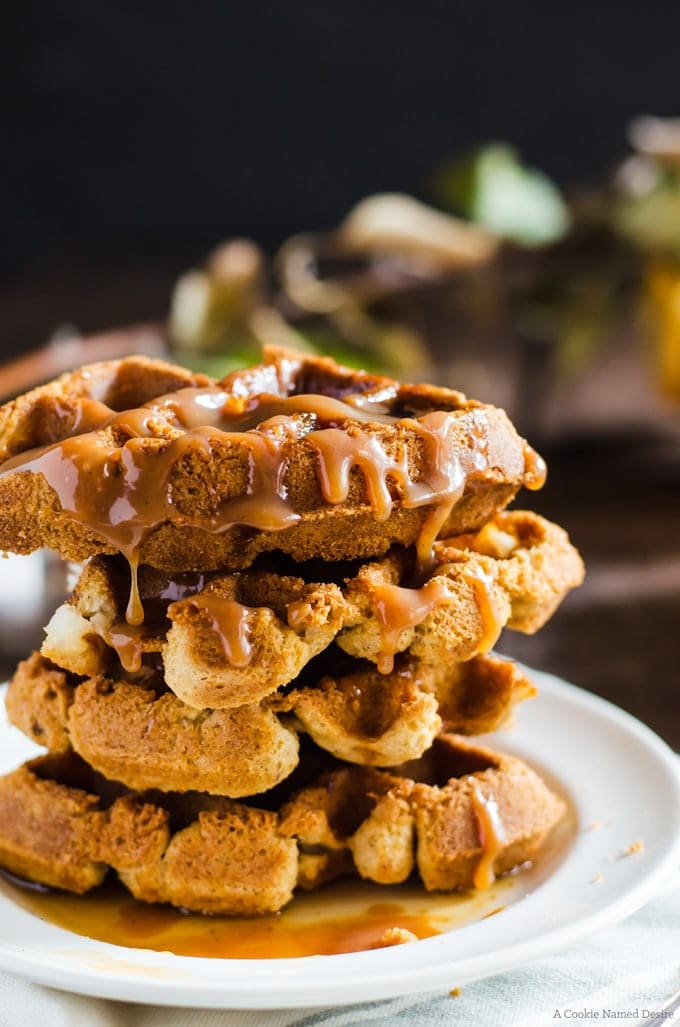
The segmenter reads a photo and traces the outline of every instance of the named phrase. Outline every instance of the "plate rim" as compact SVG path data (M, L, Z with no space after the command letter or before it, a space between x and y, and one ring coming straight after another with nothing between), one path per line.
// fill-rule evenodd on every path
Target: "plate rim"
M549 673L525 668L539 686L538 704L543 694L612 723L642 746L666 780L673 803L670 821L675 826L652 870L599 909L498 951L491 949L484 960L477 955L447 960L446 955L454 936L479 929L484 920L417 942L421 966L402 966L412 945L368 952L258 960L216 960L120 947L75 935L57 927L64 935L88 944L110 964L108 968L86 961L71 969L54 957L68 953L68 948L48 952L12 947L0 936L0 968L37 983L79 994L168 1006L256 1010L338 1006L436 990L445 978L453 983L466 983L524 965L532 959L549 955L633 914L665 886L680 862L680 776L678 755L650 728L613 703ZM228 979L210 980L194 976L203 965L229 967ZM252 981L239 981L240 971L256 967L261 971L263 989L254 995ZM542 890L573 857L573 845L556 871L532 893L509 908L508 913ZM300 982L286 976L286 971L315 970L302 995ZM512 735L492 740L501 750L512 747ZM129 967L143 954L143 964L133 975ZM0 895L0 908L6 902L17 908L9 896ZM563 789L570 790L569 780L560 780ZM352 998L343 990L352 985Z

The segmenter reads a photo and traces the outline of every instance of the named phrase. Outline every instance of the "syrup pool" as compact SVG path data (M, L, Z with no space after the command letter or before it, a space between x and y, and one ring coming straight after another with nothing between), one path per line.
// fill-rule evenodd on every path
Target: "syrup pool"
M535 890L553 871L565 855L576 831L574 818L569 814L549 839L535 864L496 879L489 888L462 894L427 893L417 881L387 887L356 880L342 880L310 893L299 893L282 913L261 917L236 919L184 913L169 906L149 905L135 900L119 884L111 884L82 897L51 890L39 891L2 880L0 888L17 903L36 916L70 932L123 947L164 951L192 957L264 959L345 953L378 947L384 931L398 926L422 939L453 930L503 911Z

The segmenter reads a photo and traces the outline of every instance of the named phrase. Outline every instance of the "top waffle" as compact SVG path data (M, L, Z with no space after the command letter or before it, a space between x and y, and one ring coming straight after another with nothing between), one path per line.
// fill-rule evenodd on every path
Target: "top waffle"
M442 388L398 384L393 380L343 368L330 360L271 349L260 366L233 373L220 382L168 364L137 357L91 365L22 396L0 411L0 549L25 553L47 544L66 558L80 560L95 554L121 552L131 561L173 571L247 567L262 552L278 549L298 560L320 557L336 560L379 555L395 543L415 545L424 558L437 534L454 535L475 530L511 500L522 484L540 488L545 473L541 461L519 437L504 412Z

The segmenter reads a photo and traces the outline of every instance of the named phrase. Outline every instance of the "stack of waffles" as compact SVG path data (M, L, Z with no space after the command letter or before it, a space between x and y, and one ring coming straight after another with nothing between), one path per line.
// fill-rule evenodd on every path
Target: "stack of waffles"
M351 873L388 886L418 873L426 890L483 888L497 875L535 858L545 838L564 814L564 804L526 764L476 743L473 736L499 728L534 688L520 668L490 653L503 627L532 633L545 623L569 589L581 583L583 565L563 530L532 513L504 509L522 486L540 488L546 469L503 412L442 388L406 385L289 351L265 352L264 363L217 381L168 364L135 357L86 367L27 394L0 409L0 549L26 554L45 544L81 566L74 592L50 619L42 648L18 666L5 700L10 721L48 752L0 779L0 867L21 878L80 893L96 887L113 871L136 898L208 913L247 915L278 911L295 893Z

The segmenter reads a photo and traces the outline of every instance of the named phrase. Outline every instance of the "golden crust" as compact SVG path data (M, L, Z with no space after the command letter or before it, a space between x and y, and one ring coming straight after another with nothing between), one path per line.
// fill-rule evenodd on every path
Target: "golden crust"
M345 767L327 774L315 785L301 791L282 809L283 829L297 838L300 846L311 846L331 854L348 849L358 874L384 884L403 882L416 868L428 890L450 890L471 887L483 850L473 796L475 786L485 801L494 801L505 833L494 860L495 873L501 873L522 861L533 858L549 832L565 814L564 802L548 790L539 777L521 761L463 741L459 736L444 734L438 738L424 758L388 772L362 767Z
M516 704L536 693L533 685L512 661L481 655L465 663L455 663L436 669L413 659L400 660L391 674L383 675L369 665L344 675L322 678L316 686L298 689L285 698L302 727L320 747L342 760L368 766L391 766L423 755L443 727L465 734L479 734L495 730L505 724Z
M495 803L504 835L493 860L493 868L498 874L534 857L546 836L564 814L565 806L522 761L442 735L425 759L390 772L340 766L290 799L279 812L259 809L225 799L197 795L180 797L117 793L75 756L41 757L0 778L0 866L20 877L82 893L100 884L109 865L136 897L148 902L165 902L201 912L242 916L277 911L290 900L295 886L315 887L339 873L351 871L382 884L403 881L416 866L428 890L471 888L486 848L474 802Z
M50 778L57 767L53 758L48 756L43 764L48 777L37 776L30 762L0 780L0 808L2 812L0 834L0 867L29 880L79 893L83 893L102 883L108 866L101 860L92 843L101 833L104 817L99 807L99 798L77 787L65 787Z
M208 612L187 598L173 603L168 610L171 626L161 651L167 685L190 706L229 707L260 700L293 680L311 659L329 646L348 617L349 608L336 584L306 584L301 578L253 571L230 576L221 575L210 581L201 595L231 600L246 607L249 651L246 666L239 667L229 662Z
M118 411L141 406L158 396L181 388L206 386L211 382L208 377L162 361L134 355L117 360L94 363L64 374L50 383L38 387L0 407L0 463L25 450L54 443L77 430L79 418L83 416L83 401L96 401Z
M530 511L500 512L477 533L447 539L435 545L436 564L426 586L440 589L436 599L420 621L395 633L390 652L406 652L435 667L445 661L464 661L491 648L505 626L528 633L533 633L548 620L568 591L582 583L584 572L582 560L563 529ZM357 612L337 637L337 644L350 655L379 663L385 654L385 632L378 615L378 604L386 588L398 587L405 570L404 557L395 552L381 560L364 565L345 590L345 597Z
M234 804L226 808L200 811L196 819L183 829L170 837L162 850L154 854L155 858L146 860L135 857L114 864L121 880L135 897L146 902L164 902L205 913L247 916L279 911L291 899L297 880L297 843L281 834L276 813ZM139 807L135 797L125 800L126 806L117 810L116 836L125 838L127 825L138 827ZM166 842L165 832L158 842Z
M138 684L98 677L75 683L41 657L37 653L19 666L8 688L7 708L10 721L39 743L61 752L71 747L101 774L138 790L153 788L168 791L198 790L213 794L241 797L265 792L289 776L297 765L300 751L296 732L266 706L252 703L235 710L195 710L185 705L170 692L159 694Z
M237 798L263 793L289 776L298 764L298 731L306 732L317 744L337 758L366 765L389 766L418 757L427 750L444 724L461 732L493 730L506 720L516 703L534 693L531 684L511 662L485 656L461 665L454 665L438 675L414 661L402 661L391 675L381 675L367 664L345 675L324 678L316 685L296 688L283 697L230 710L194 710L167 691L159 693L149 686L100 676L80 681L58 669L36 653L18 666L7 691L7 711L11 722L38 743L58 753L73 749L99 772L132 788L182 792L194 790Z
M236 374L218 383L178 368L138 357L88 366L30 393L0 409L0 454L15 459L0 475L0 548L24 554L46 544L68 559L81 560L98 553L111 553L121 548L98 520L90 522L65 510L42 470L21 470L21 454L74 436L90 423L94 442L117 458L129 440L131 428L98 427L91 404L103 402L113 410L126 410L128 402L149 404L172 388L218 386L243 405L253 397L252 388L264 388L276 397L291 397L315 387L330 399L356 397L357 421L347 420L338 427L349 438L362 432L375 450L405 462L411 481L420 482L427 470L423 434L411 426L414 417L435 409L451 412L446 441L464 464L466 484L443 529L450 534L476 529L510 501L526 478L525 446L503 411L470 401L450 390L410 386L341 368L328 360L270 351L263 365ZM422 506L402 505L400 486L388 476L383 484L389 495L389 516L378 520L371 486L357 464L350 470L348 495L335 503L325 499L320 452L302 420L298 434L277 443L285 466L281 489L295 523L274 532L230 523L212 527L217 511L249 494L254 434L213 436L209 446L180 449L172 458L164 488L172 499L158 521L148 525L135 551L139 562L174 571L248 567L259 553L280 549L299 561L318 556L333 560L379 555L395 543L411 545L418 537L437 497ZM135 440L135 454L155 462L175 452L177 441L187 437L161 407L146 426L147 436ZM367 421L362 408L377 402L397 417L397 422ZM485 453L485 467L472 458L475 446Z
M85 682L76 689L68 720L69 737L73 748L102 774L137 789L156 787L166 791L197 790L234 797L254 795L268 790L289 776L299 761L297 734L260 703L243 706L236 710L195 710L183 704L171 693L156 694L137 685L95 678Z

